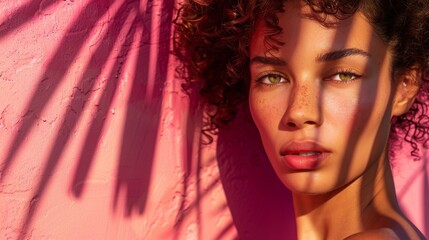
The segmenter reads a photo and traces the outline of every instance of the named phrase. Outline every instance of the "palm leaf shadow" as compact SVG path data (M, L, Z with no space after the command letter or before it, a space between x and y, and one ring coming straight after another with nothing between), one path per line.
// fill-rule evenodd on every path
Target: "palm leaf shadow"
M201 169L205 166L217 163L215 156L209 157L203 154L204 141L206 140L201 130L203 123L203 111L200 97L196 87L193 91L188 91L189 109L187 113L185 134L186 138L182 145L183 149L185 150L182 165L184 172L182 179L181 201L177 213L174 226L174 232L173 239L180 239L186 230L187 223L189 219L194 217L196 222L198 222L197 238L203 238L207 236L201 235L204 231L204 220L205 210L203 207L203 202L210 198L210 194L221 184L219 175L210 182L206 182L201 173ZM224 239L226 235L232 231L235 226L231 220L227 225L219 229L217 236L213 239ZM228 207L227 203L219 209L217 209L219 213L224 212ZM182 75L179 66L176 70L176 74L179 79ZM195 191L195 197L188 198L188 193Z
M122 139L121 151L117 171L117 179L115 193L114 207L116 207L121 190L125 191L126 201L126 214L129 216L135 208L139 213L143 213L146 205L148 190L152 171L152 167L160 122L163 90L167 77L168 63L170 51L171 25L174 6L174 2L170 1L162 1L161 11L159 16L161 20L160 26L156 26L159 30L158 43L145 43L141 46L136 66L137 71L133 81L130 95L128 100L126 118ZM153 6L149 1L144 18L146 25L153 25L154 11ZM153 26L149 32L143 32L143 39L152 39L153 31ZM155 73L151 73L151 62L154 55L157 60ZM154 52L153 44L159 44Z
M107 42L106 44L102 44L98 47L90 61L89 65L80 81L81 86L86 80L90 79L88 91L81 90L77 92L83 93L84 97L80 98L79 94L73 96L72 104L66 111L64 120L61 125L61 129L57 134L55 143L51 150L50 154L44 167L42 176L35 190L27 213L20 228L21 232L20 239L24 239L29 227L38 208L38 202L44 195L46 188L53 173L59 163L61 156L70 137L71 133L74 129L78 120L82 115L85 105L91 95L93 85L102 68L100 67L98 73L88 69L97 63L98 56L107 61L108 54L112 47L112 42ZM57 88L60 82L64 79L65 73L70 66L72 60L76 57L77 53L87 38L83 37L76 41L76 39L69 40L65 38L47 68L46 73L42 75L47 77L52 69L59 69L54 67L60 62L64 69L57 70L58 75L57 81L47 94L38 94L44 89L43 80L35 92L36 94L31 98L30 105L27 110L37 109L34 114L38 114L43 111L47 103ZM10 165L15 153L19 148L26 136L34 125L34 120L30 119L23 122L20 127L22 134L15 138L12 145L12 151L9 152L6 166ZM68 48L71 46L76 46L72 50L72 54L68 62L63 62L63 48ZM89 3L81 15L90 14L92 8ZM87 22L87 18L79 18L76 24ZM95 20L91 26L91 30L95 25ZM81 107L74 109L73 105ZM41 102L40 106L35 104ZM7 167L4 167L4 171L6 171ZM66 41L73 41L69 43Z
M50 0L42 1L34 0L20 7L15 11L11 15L11 17L1 23L0 24L0 39L4 38L17 29L26 23L30 22L37 14L37 12L43 11L57 2L61 2L58 0Z
M131 10L139 10L140 1L129 1L123 3L117 12L113 22L119 22L119 28L115 28L112 23L104 37L109 39L110 34L114 37L110 40L103 41L97 48L76 87L71 102L64 115L64 119L61 125L61 129L57 134L44 168L42 176L32 197L28 211L21 225L20 239L24 239L38 207L38 202L43 196L50 179L60 160L71 134L76 127L77 122L81 118L86 105L94 91L94 85L111 54L111 49L118 40L118 36ZM103 127L105 118L117 87L118 75L121 71L124 60L127 56L130 49L130 42L135 33L136 24L142 23L146 16L139 16L129 30L127 38L118 55L103 93L98 106L103 107L91 124L81 155L79 164L75 175L73 192L79 197L84 187L80 183L84 181L90 168ZM31 97L26 109L27 115L36 116L41 114L64 78L73 61L89 36L67 34L60 44L54 55L47 65L47 69ZM18 134L14 138L1 170L2 174L0 180L4 178L24 140L36 123L36 118L27 117L20 123ZM90 18L90 22L85 16L93 14L92 4L99 2L95 0L87 4L78 18L71 26L86 26L88 33L94 29L99 18ZM127 209L132 208L136 203L129 200L136 195L145 202L145 191L149 183L145 180L146 184L138 185L138 189L132 187L136 185L126 185L130 194ZM134 80L132 98L146 92L136 91L148 77L139 74ZM153 111L148 114L156 116L155 121L158 126L161 103L154 105L150 105ZM170 22L173 8L173 4L167 4L164 0L163 12L171 17L165 22ZM149 158L138 161L151 163L153 159L154 144L146 148ZM163 86L166 76L158 70L156 74L157 86ZM145 66L148 62L150 52L143 52L138 65ZM170 31L161 32L160 39L169 45ZM158 55L164 56L163 60L168 59L169 47L158 50ZM150 176L150 167L141 169L141 165L132 169L142 170L148 172L142 176ZM145 136L152 143L156 133L156 130ZM100 13L101 17L111 8L111 2ZM154 91L153 98L161 99L161 91ZM128 165L129 158L121 158L121 165ZM118 173L118 186L126 177ZM46 79L53 79L48 88L46 86ZM127 122L125 133L129 129L134 127ZM26 5L19 11L26 13L25 7L30 7ZM17 21L16 28L25 23ZM72 33L76 32L73 27L67 32ZM2 31L2 36L6 36L7 32ZM122 157L127 150L124 146ZM34 8L35 0L30 6ZM124 133L125 139L130 136ZM140 204L140 211L144 205ZM11 32L14 28L8 28ZM149 13L151 8L147 8Z
M112 68L111 68L106 87L96 105L98 111L97 115L92 121L86 136L85 143L80 155L77 168L75 172L73 183L71 187L72 191L75 196L80 197L84 188L84 183L87 177L90 168L94 159L94 155L101 137L105 122L119 83L119 79L122 73L122 68L128 56L133 38L137 27L137 18L134 17L133 23L129 30L118 54L114 56L115 62ZM135 9L123 4L117 13L118 15L114 17L114 22L119 22L119 26L112 30L113 39L112 43L105 47L99 47L94 55L92 60L98 59L101 56L102 61L101 66L105 66L105 65L109 59L109 47L112 47L119 39L120 31L124 27L127 16L134 11ZM79 98L75 98L76 101L71 103L73 107L79 107L83 110L85 103L89 101L90 94L86 94L93 89L96 81L92 81L86 90L79 89L79 94L83 95L83 101ZM98 63L91 61L88 67L87 71L89 71L91 67L90 66ZM84 78L82 78L79 85L83 85ZM68 114L75 114L75 111L69 111ZM66 115L66 119L71 116Z
M118 24L110 24L102 41L96 48L75 87L69 103L63 115L63 119L42 171L42 177L38 182L29 204L28 211L21 223L19 239L25 239L39 206L39 200L43 198L55 170L61 161L61 157L77 125L95 92L102 91L101 97L96 106L98 110L96 117L91 121L78 162L71 188L72 193L77 197L81 197L85 187L84 183L93 164L94 156L104 128L107 115L118 87L118 80L136 34L137 27L153 26L154 8L152 1L146 1L146 12L138 14L139 8L141 4L139 0L124 1L111 21ZM128 217L134 208L140 213L144 212L150 180L162 103L162 91L167 78L167 72L170 50L171 26L174 5L173 1L162 1L161 14L162 20L157 43L151 42L152 31L143 32L141 39L145 40L139 47L139 56L136 66L136 75L132 82L132 91L129 97L117 175L114 207L117 207L120 191L126 191L126 201L125 206ZM25 140L35 126L37 117L43 112L65 78L66 74L88 39L90 34L95 28L99 19L111 9L113 2L101 3L103 7L98 16L87 18L93 14L93 4L101 4L96 0L88 2L78 17L70 26L72 26L47 64L46 69L39 82L25 109L26 115L18 127L18 134L13 137L11 146L1 167L0 182L5 178ZM58 1L44 1L43 7L38 1L33 1L17 10L12 17L0 25L0 39L5 37L13 31L30 21L38 11L48 8ZM137 13L130 28L118 54L115 57L111 50L120 41L119 34L132 13ZM110 70L104 89L95 87L99 77L110 58L115 58L114 66ZM149 74L152 56L157 56L155 75ZM198 199L191 205L200 212L200 200L206 193L198 192ZM188 134L192 132L192 124L188 123ZM85 31L75 30L80 26L85 26ZM186 168L186 176L193 170ZM233 226L229 225L220 236ZM187 179L185 179L184 192L186 192ZM159 44L155 51L152 44ZM134 141L140 137L141 141Z
M21 121L18 132L12 141L12 144L6 155L4 163L1 170L0 182L5 178L15 156L33 127L36 123L36 118L31 116L40 116L40 115L53 95L60 85L73 62L85 42L89 36L87 35L82 36L75 34L70 34L76 32L73 27L68 31L67 38L63 39L54 55L47 65L46 70L38 82L39 83L29 101L25 111L25 118ZM83 25L88 26L88 32L92 31L95 27L98 19L90 19L82 17L80 17L70 26L81 26ZM90 15L93 11L92 4L97 4L98 0L92 0L82 11L81 16ZM110 6L109 4L101 13L102 14L106 13ZM67 131L67 124L62 129L69 133L70 133L71 129ZM96 75L91 76L96 77Z

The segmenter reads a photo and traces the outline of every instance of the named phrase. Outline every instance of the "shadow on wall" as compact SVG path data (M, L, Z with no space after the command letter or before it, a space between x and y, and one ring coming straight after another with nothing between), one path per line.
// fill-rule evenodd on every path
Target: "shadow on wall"
M151 36L155 17L155 6L152 1L131 0L123 2L110 21L100 44L96 48L84 69L82 76L76 83L72 99L63 114L64 119L61 123L61 130L55 134L55 144L52 146L41 176L34 191L29 208L20 228L22 240L30 227L38 207L38 200L43 198L52 175L61 162L61 157L83 114L86 106L96 87L96 83L102 71L106 69L108 60L114 58L114 63L109 72L103 92L97 103L98 111L90 123L78 161L71 188L74 195L79 198L84 190L84 184L92 165L110 107L117 92L122 69L128 57L133 41L139 39L139 58L135 67L137 73L132 81L132 91L128 100L127 117L123 132L116 186L115 203L121 191L126 193L126 208L128 216L134 208L140 213L144 213L147 197L147 191L150 180L158 127L160 123L162 92L166 78L170 48L171 28L174 5L174 1L159 1L161 12L157 13L160 20L159 36ZM49 102L62 83L76 57L90 37L90 33L96 26L101 17L111 10L115 1L103 1L93 0L88 2L71 25L52 57L46 64L46 69L28 102L25 113L38 116L46 109ZM58 1L45 1L41 6L40 1L32 1L21 7L9 18L0 24L0 39L4 38L36 16L35 12L46 9ZM24 142L36 124L36 118L28 117L22 120L14 137L10 148L5 151L6 158L2 161L0 181L4 179L13 164L20 149L24 148ZM158 39L158 47L152 47L151 39ZM121 51L115 52L111 49L119 43ZM131 111L130 106L137 108L140 115L136 116L135 111ZM156 59L156 64L149 64L152 59ZM136 135L142 140L135 143ZM126 38L118 37L125 32ZM140 12L143 4L146 11ZM150 70L151 65L157 66Z

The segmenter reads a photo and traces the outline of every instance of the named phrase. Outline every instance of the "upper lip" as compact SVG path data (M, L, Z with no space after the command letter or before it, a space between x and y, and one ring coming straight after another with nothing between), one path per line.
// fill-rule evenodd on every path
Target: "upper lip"
M288 155L292 155L307 152L319 152L321 153L326 152L330 152L330 151L315 141L313 140L297 140L286 143L280 150L280 154L283 156Z

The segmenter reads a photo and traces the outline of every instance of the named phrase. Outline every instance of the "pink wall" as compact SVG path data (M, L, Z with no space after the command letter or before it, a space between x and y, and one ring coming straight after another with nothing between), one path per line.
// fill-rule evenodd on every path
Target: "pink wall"
M279 183L265 157L256 131L245 107L230 129L221 132L217 143L207 146L200 143L200 113L193 98L189 98L180 91L180 80L175 75L174 68L178 62L169 54L172 29L171 20L174 13L173 1L101 0L19 0L15 1L0 1L0 161L0 238L5 239L234 239L238 231L243 239L258 239L262 236L289 237L295 233L289 192ZM417 162L397 160L395 169L399 198L407 213L427 235L429 230L428 209L423 207L429 195L427 168L424 161Z

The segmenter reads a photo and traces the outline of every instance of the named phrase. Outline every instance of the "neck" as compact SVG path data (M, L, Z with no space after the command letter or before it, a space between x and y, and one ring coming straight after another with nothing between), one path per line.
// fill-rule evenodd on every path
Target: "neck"
M293 194L297 225L298 239L342 239L353 234L382 225L380 219L390 219L390 215L399 213L394 187L393 179L387 157L383 156L381 160L368 167L364 174L347 185L329 193L317 195L312 195L296 193Z

